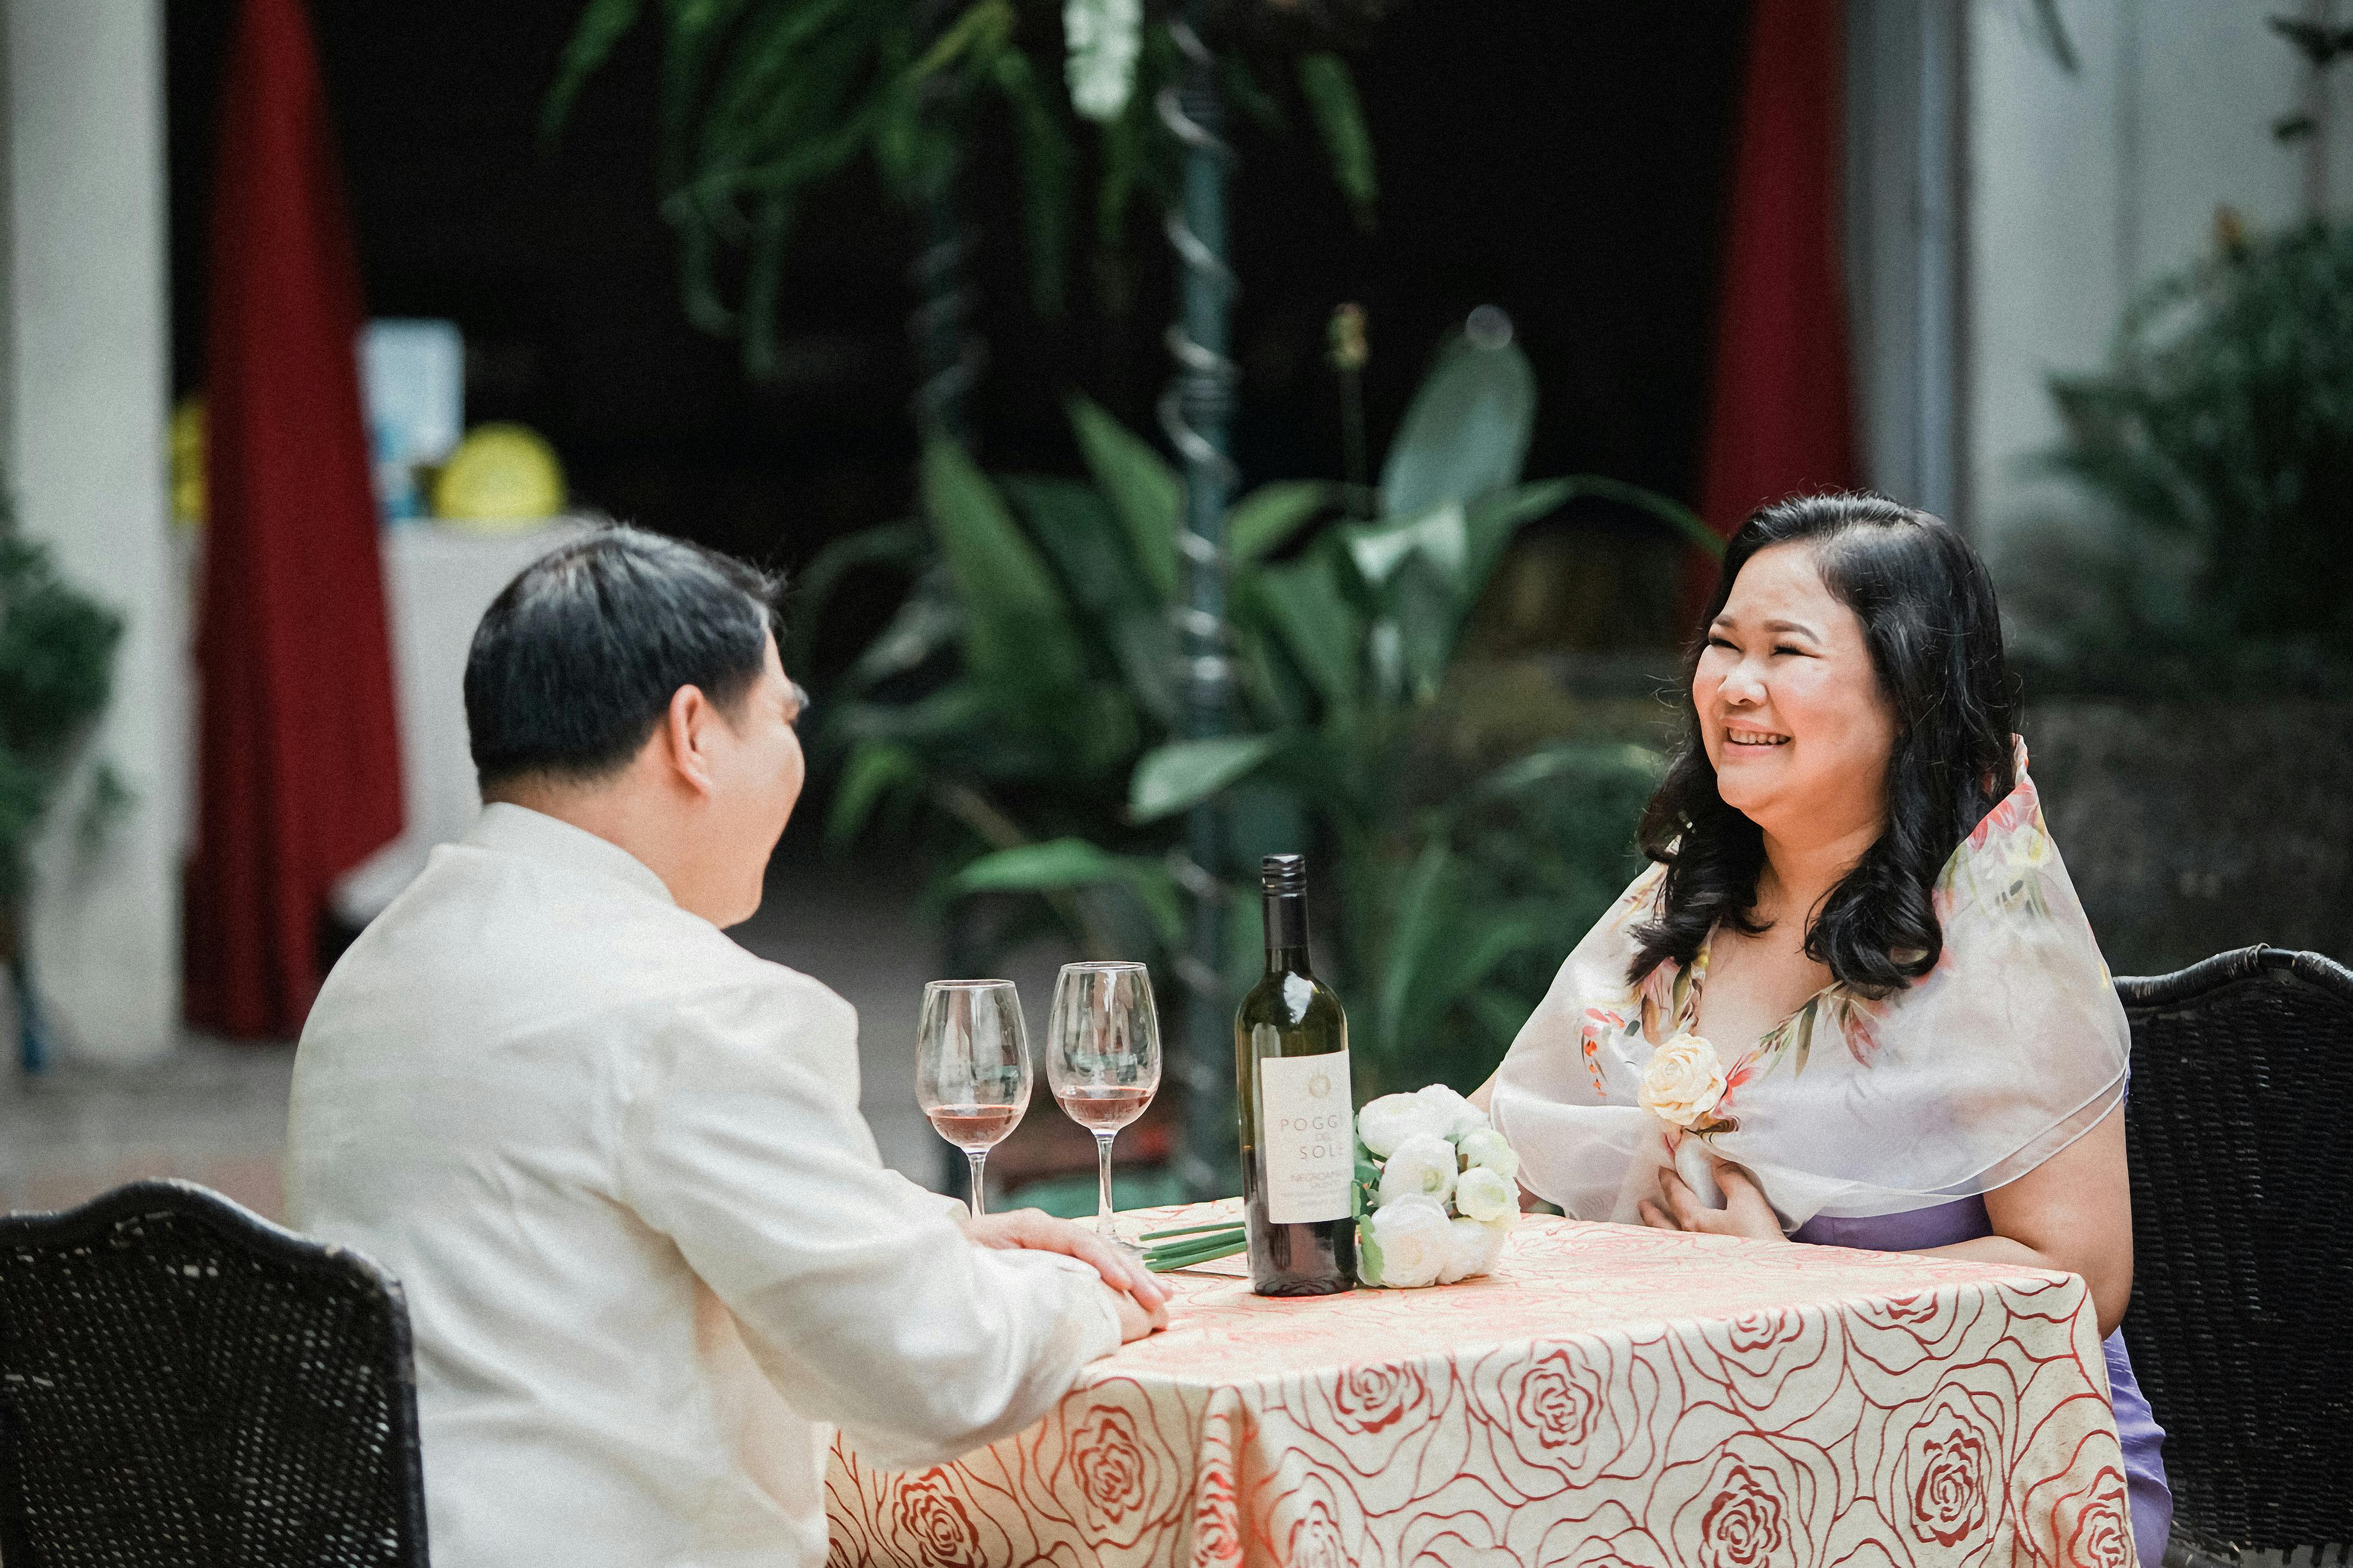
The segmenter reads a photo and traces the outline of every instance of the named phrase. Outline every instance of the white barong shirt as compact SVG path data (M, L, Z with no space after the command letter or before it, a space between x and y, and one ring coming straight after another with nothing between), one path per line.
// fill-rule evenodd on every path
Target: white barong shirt
M884 1168L858 1110L855 1010L817 981L749 953L674 901L653 871L616 845L543 814L494 803L462 843L436 848L421 876L356 940L322 988L296 1056L285 1174L290 1223L376 1259L402 1281L415 1340L430 1551L437 1568L814 1567L827 1556L823 1471L836 1425L873 1462L900 1468L938 1463L1029 1425L1068 1390L1082 1364L1118 1346L1118 1319L1091 1268L1054 1254L981 1249L962 1236L951 1205Z

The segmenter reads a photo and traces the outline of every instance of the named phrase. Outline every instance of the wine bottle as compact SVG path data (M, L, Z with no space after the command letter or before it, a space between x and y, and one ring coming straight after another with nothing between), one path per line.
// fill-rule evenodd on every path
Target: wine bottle
M1350 1191L1354 1174L1353 1109L1345 1014L1335 994L1313 976L1309 963L1303 857L1270 855L1262 861L1266 973L1245 996L1236 1016L1237 1085L1250 1276L1254 1292L1271 1296L1316 1295L1348 1290L1356 1281L1356 1238Z

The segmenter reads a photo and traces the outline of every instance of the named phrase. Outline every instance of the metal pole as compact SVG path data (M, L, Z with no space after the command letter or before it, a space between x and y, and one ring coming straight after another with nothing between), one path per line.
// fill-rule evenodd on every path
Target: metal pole
M1226 633L1224 518L1238 475L1228 448L1237 376L1229 353L1229 323L1235 280L1227 262L1227 196L1231 152L1221 137L1224 117L1214 58L1200 37L1208 0L1188 0L1185 16L1169 26L1186 66L1180 83L1162 90L1155 106L1165 125L1186 147L1181 205L1166 216L1166 233L1178 262L1178 312L1166 338L1176 369L1159 406L1160 420L1184 468L1185 508L1177 537L1186 595L1176 618L1187 738L1219 737L1229 728L1233 676ZM1179 1174L1197 1196L1231 1192L1237 1159L1229 994L1224 981L1224 876L1229 869L1223 812L1203 805L1187 816L1186 881L1193 893L1191 938L1181 967L1185 1053L1179 1066L1187 1107Z

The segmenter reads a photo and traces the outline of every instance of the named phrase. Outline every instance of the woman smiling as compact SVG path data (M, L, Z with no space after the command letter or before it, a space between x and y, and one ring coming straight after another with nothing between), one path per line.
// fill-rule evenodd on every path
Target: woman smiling
M2131 1291L2132 1240L2122 1106L2129 1039L2124 1015L2028 778L1995 597L1981 561L1949 526L1879 497L1832 494L1764 507L1735 534L1690 671L1685 740L1641 828L1651 867L1579 943L1480 1100L1524 1157L1522 1184L1577 1218L2022 1264L2082 1276L2100 1320L2141 1558L2160 1558L2171 1513L2155 1426L2116 1330Z

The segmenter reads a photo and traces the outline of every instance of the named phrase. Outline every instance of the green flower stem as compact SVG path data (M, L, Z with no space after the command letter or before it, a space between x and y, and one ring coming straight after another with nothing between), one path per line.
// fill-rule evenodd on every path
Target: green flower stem
M1176 1237L1211 1232L1241 1232L1244 1228L1244 1223L1238 1220L1222 1220L1198 1225L1159 1230L1145 1234L1140 1239L1147 1242Z
M1173 1246L1146 1255L1145 1263L1147 1269L1156 1272L1168 1271L1233 1255L1245 1249L1248 1244L1245 1237L1214 1238L1187 1246Z

